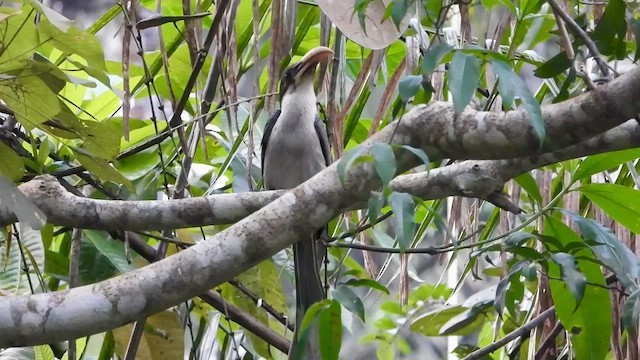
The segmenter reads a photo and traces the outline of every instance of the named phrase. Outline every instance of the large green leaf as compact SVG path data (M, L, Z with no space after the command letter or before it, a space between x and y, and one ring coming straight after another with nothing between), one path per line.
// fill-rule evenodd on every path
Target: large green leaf
M42 19L38 24L38 30L41 35L41 41L46 41L62 51L71 54L76 54L82 57L89 64L93 67L102 70L106 70L102 48L98 38L94 35L74 27L69 27L65 32L59 29L46 19Z
M551 78L555 77L559 75L571 67L572 61L567 58L566 52L562 51L560 53L545 62L537 68L534 72L535 75L540 78Z
M51 90L47 84L28 69L25 69L14 77L4 77L0 79L0 97L15 114L17 120L29 130L33 129L35 126L53 118L60 110L58 98Z
M570 219L577 223L580 228L583 237L598 259L601 263L611 269L616 275L623 286L628 289L634 289L638 287L638 278L640 274L640 260L627 246L620 242L612 231L603 225L591 219L586 219L568 211L564 210L562 212L567 215Z
M552 278L549 282L551 293L556 309L556 313L564 328L572 333L571 340L578 359L603 359L609 350L609 339L611 332L611 306L608 291L605 287L606 282L598 264L587 259L594 259L593 253L587 249L581 249L575 255L577 267L590 284L598 284L585 286L583 299L579 303L571 292L562 282L552 279L560 276L562 270L554 263L549 261L549 274ZM549 216L545 218L544 231L545 235L553 237L563 245L582 241L579 236L557 218ZM547 244L554 251L552 243Z
M108 233L92 230L84 230L84 234L83 241L94 246L96 250L110 262L119 272L124 273L135 270L134 266L130 264L125 252L125 248L122 242L111 239L107 234Z
M339 359L339 355L342 342L342 332L341 309L340 303L336 301L332 301L329 306L320 313L318 319L318 332L320 349L322 360L330 360Z
M634 148L635 149L630 149L605 153L590 156L581 161L573 176L574 180L581 180L603 171L616 168L622 164L635 159L640 158L640 149Z
M551 255L551 258L560 268L561 277L567 288L575 298L576 302L576 306L579 306L580 302L583 298L586 284L586 279L585 275L581 273L577 267L576 259L570 254L559 252Z
M79 149L74 149L74 152L78 161L83 166L96 177L104 181L111 181L117 184L126 186L130 191L134 191L134 188L130 181L121 174L105 160L93 157L85 153L81 153Z
M7 68L13 67L17 63L32 56L39 45L38 33L35 27L35 15L37 14L26 7L21 11L17 12L5 18L0 21L0 39L2 39L2 47L0 50L0 72L3 72Z
M612 218L635 233L640 233L640 191L623 185L599 183L601 184L586 184L581 186L578 190L582 193L605 212Z

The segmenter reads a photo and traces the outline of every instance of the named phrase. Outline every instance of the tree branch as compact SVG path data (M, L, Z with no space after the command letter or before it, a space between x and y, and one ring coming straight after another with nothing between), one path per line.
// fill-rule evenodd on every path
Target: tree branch
M342 183L334 164L306 182L215 236L163 260L106 281L63 291L25 296L0 297L0 347L48 343L105 331L153 314L205 292L243 272L298 240L301 234L309 233L323 226L333 217L353 204L367 199L371 191L381 186L373 164L361 163L348 170ZM446 157L453 158L499 159L507 153L514 157L540 153L540 144L525 112L517 111L494 113L466 110L456 115L451 104L435 102L426 106L418 106L365 142L362 154L370 155L372 143L379 142L407 145L423 149L433 161ZM640 110L640 67L582 96L542 108L548 136L544 150L561 148L587 139L618 125L635 116ZM403 172L419 164L414 155L399 149L397 153L399 171ZM180 213L180 222L202 221L201 212ZM160 212L155 223L171 221L169 212ZM209 221L219 214L207 211ZM46 215L55 214L55 209L46 209ZM100 222L101 218L91 213L91 219ZM128 228L132 224L125 222L118 229ZM181 227L173 223L164 227ZM99 225L88 223L93 229ZM243 210L236 204L235 211ZM93 207L95 214L101 209Z

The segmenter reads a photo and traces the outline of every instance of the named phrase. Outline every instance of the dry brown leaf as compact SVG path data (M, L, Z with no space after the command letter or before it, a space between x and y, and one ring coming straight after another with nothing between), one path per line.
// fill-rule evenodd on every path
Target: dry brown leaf
M359 22L357 13L354 13L354 1L334 0L317 0L317 4L326 15L341 32L350 40L366 48L375 50L385 48L399 38L408 27L410 18L413 16L411 9L405 16L398 29L389 18L383 21L385 13L385 8L391 4L393 0L373 0L366 10L365 25L366 33L362 28Z

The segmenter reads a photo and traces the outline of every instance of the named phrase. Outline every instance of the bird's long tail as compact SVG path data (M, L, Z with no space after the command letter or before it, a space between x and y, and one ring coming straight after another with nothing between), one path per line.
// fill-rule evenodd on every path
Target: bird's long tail
M318 332L312 329L304 343L297 344L296 338L298 339L302 321L307 310L315 303L323 300L326 295L320 275L320 268L324 255L322 251L323 247L318 239L321 235L323 231L311 235L309 239L304 239L293 245L296 289L296 329L289 354L289 359L320 359L320 351L317 333Z

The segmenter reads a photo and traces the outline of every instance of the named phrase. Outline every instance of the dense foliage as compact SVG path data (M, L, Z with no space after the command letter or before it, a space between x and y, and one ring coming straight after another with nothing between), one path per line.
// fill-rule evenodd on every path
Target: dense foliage
M336 359L341 351L367 358L444 358L447 350L461 358L558 358L575 359L636 358L640 293L636 233L640 231L639 150L634 148L582 157L527 170L503 186L520 213L515 215L485 200L462 197L426 200L390 189L397 170L393 145L376 144L366 157L358 145L416 105L436 100L451 101L457 113L468 107L490 111L519 109L527 113L543 149L547 144L541 106L567 100L607 82L634 64L640 55L634 36L640 29L633 4L617 0L593 3L527 0L454 2L354 0L347 8L334 0L299 1L292 6L276 0L200 1L123 1L105 12L86 31L36 0L3 2L0 13L0 201L13 205L20 223L0 228L0 295L27 295L95 283L133 270L177 252L224 230L228 225L137 233L71 229L45 222L16 186L48 173L77 195L100 199L151 200L259 190L261 185L258 147L264 123L278 96L273 96L281 70L320 43L335 48L335 62L321 73L319 105L328 129L339 174L364 161L373 164L384 187L372 193L365 210L347 212L330 222L329 260L323 270L331 296L307 313L306 323L318 322L324 359ZM222 299L196 298L141 322L76 340L76 357L105 359L137 352L127 349L131 333L138 331L137 358L286 358L259 328L244 328L227 305L265 325L267 330L291 340L292 262L288 249L214 290ZM69 356L66 343L2 349L0 358L49 358ZM430 162L424 151L406 145L403 150L421 159L420 171L451 165L446 161ZM122 46L122 58L106 61L102 47ZM115 37L100 30L113 23L121 26Z

